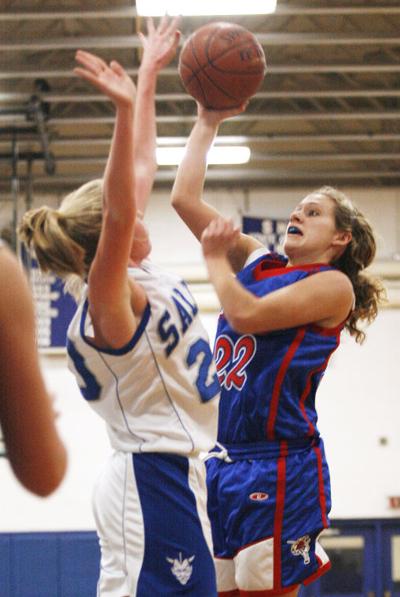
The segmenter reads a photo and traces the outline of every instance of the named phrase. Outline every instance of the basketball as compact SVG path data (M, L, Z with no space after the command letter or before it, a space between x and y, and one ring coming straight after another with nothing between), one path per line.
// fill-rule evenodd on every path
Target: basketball
M266 61L263 49L254 34L240 25L224 22L214 22L205 25L196 30L186 41L181 50L179 61L179 74L186 91L208 109L223 110L236 107L254 95L259 88L264 78L266 67Z

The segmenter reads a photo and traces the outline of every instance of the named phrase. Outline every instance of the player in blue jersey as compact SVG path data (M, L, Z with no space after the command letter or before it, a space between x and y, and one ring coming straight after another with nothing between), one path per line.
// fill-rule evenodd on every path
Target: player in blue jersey
M188 141L186 153L179 168L172 194L173 205L197 238L201 240L209 275L222 305L214 351L222 390L219 411L218 445L207 462L209 500L208 506L212 527L219 596L296 596L301 584L307 584L329 569L329 559L318 542L318 535L329 523L330 498L329 473L317 424L315 394L330 357L338 345L342 328L346 329L360 342L365 334L358 326L359 319L370 321L375 317L382 290L377 282L368 279L361 271L372 262L375 252L375 242L369 223L342 193L329 187L323 187L304 198L290 215L284 246L285 255L271 254L255 239L240 233L230 220L223 219L202 197L207 154L222 120L241 112L245 106L229 112L208 111L198 105L198 117Z
M20 228L21 237L34 251L41 268L68 279L74 273L84 284L76 313L69 327L67 348L69 364L88 403L105 420L113 451L94 490L94 512L101 550L101 569L97 595L104 597L148 597L152 595L210 597L217 595L202 461L197 457L200 451L208 450L215 444L219 385L207 335L199 319L197 306L186 285L181 279L154 266L148 258L151 248L149 237L139 212L144 212L155 174L155 124L154 97L157 73L174 57L179 38L176 21L163 18L156 29L149 20L147 37L143 38L144 52L139 72L137 96L133 82L117 62L108 63L92 54L78 50L76 73L110 98L116 107L114 133L103 180L91 181L65 198L57 211L44 207L27 212Z

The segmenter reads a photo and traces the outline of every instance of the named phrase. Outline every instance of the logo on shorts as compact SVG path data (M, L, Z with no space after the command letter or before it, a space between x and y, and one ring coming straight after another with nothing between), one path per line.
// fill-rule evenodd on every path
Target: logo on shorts
M305 535L294 541L287 541L288 544L291 544L291 553L295 556L303 556L304 564L307 565L310 563L310 558L309 554L310 548L310 544L311 540L309 535Z
M270 495L264 492L254 492L249 495L249 499L253 501L264 501L268 499Z
M191 576L193 571L193 567L191 564L195 557L194 555L186 559L182 559L182 554L180 551L179 555L179 559L165 558L171 565L172 563L171 571L173 575L177 578L181 585L186 585Z

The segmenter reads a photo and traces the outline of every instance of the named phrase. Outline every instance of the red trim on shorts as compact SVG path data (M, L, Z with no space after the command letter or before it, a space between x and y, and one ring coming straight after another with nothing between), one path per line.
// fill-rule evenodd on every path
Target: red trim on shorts
M243 597L268 597L277 595L277 596L286 594L294 590L300 586L299 584L295 584L283 588L277 589L260 590L252 591L240 590L239 593L218 593L218 597L236 597L236 595ZM307 578L303 580L301 584L306 586L310 584L327 572L331 569L331 562L328 562L322 566L315 572ZM317 559L320 560L317 555Z
M286 482L286 458L283 454L287 449L287 443L283 441L281 447L281 454L278 459L277 464L276 500L276 508L275 512L274 523L273 568L273 582L276 591L282 589L281 581L282 559L282 533L284 509Z
M261 590L252 591L240 590L239 597L267 597L287 594L295 589L300 585L293 585L283 588L279 589Z
M324 483L323 478L322 461L322 457L321 450L318 446L314 446L313 449L316 455L317 459L318 480L319 494L319 499L321 511L321 515L323 527L326 528L328 527L327 513L326 508L326 500Z
M240 597L240 593L238 589L234 589L235 590L224 591L220 592L219 590L218 592L218 597Z
M306 332L306 327L301 327L297 332L295 337L287 351L285 356L281 364L274 384L271 401L269 414L266 427L267 440L275 440L275 433L274 428L277 415L281 386L285 375L290 363L293 358L303 339Z
M302 581L303 586L304 585L308 585L327 572L331 569L331 562L328 561L327 563L322 566L313 574L307 578Z

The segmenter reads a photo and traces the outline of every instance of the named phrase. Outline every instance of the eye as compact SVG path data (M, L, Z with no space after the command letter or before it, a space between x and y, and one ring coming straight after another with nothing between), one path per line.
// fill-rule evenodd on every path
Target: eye
M316 216L320 215L320 214L319 210L313 208L308 211L308 215L313 217Z

